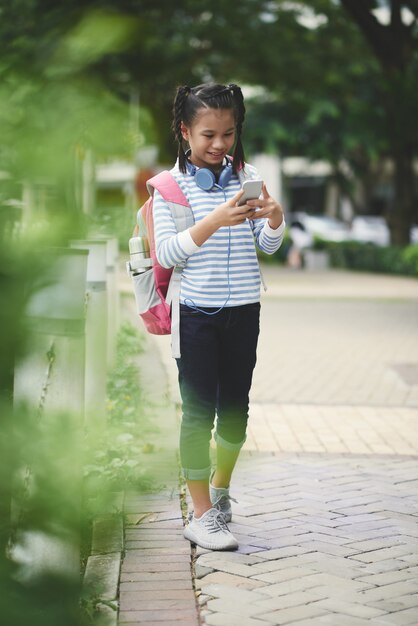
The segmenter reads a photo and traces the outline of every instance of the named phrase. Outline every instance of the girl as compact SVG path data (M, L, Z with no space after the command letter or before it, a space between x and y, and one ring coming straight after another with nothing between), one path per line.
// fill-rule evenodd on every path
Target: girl
M160 264L168 268L183 263L180 298L180 357L177 361L183 414L180 435L180 454L182 470L193 502L194 513L184 531L184 537L208 550L236 550L238 543L226 525L232 518L229 490L231 476L241 448L245 441L250 391L259 331L260 291L260 275L254 242L265 252L271 254L281 246L285 226L282 208L263 185L262 198L238 205L242 192L239 177L259 178L254 168L245 163L241 135L245 112L241 89L236 85L203 84L193 88L185 86L178 88L173 107L173 128L178 144L178 160L171 172L191 205L196 224L178 234L169 208L159 193L155 191L153 208L157 256ZM216 413L217 417L215 432L216 450L216 468L211 470L209 446ZM228 156L233 148L233 158Z

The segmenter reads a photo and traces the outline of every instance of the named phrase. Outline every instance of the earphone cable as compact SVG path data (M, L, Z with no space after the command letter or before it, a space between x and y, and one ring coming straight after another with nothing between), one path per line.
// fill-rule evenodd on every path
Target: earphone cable
M228 228L228 241L227 264L227 272L228 294L227 298L220 308L214 311L210 312L204 310L200 308L196 305L192 299L188 298L184 299L184 304L189 307L196 311L209 316L214 315L220 312L225 307L229 300L231 296L230 273L230 266L231 244L231 225ZM219 185L216 184L213 186L219 188L223 192L224 196L225 202L227 202L226 194L224 189Z

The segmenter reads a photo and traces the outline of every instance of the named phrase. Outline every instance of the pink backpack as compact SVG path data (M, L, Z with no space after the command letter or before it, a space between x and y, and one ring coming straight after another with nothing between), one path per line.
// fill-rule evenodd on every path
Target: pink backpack
M170 208L178 232L187 229L194 224L194 218L192 210L186 198L171 173L167 171L163 171L147 181L147 187L150 194L149 198L139 210L137 215L138 227L138 235L149 242L149 257L135 262L135 269L129 261L127 267L132 279L138 314L142 319L148 332L156 335L172 334L172 351L175 358L180 358L179 325L179 303L181 275L185 262L169 269L164 268L158 263L155 246L153 214L153 193L156 188ZM140 274L134 270L140 268Z

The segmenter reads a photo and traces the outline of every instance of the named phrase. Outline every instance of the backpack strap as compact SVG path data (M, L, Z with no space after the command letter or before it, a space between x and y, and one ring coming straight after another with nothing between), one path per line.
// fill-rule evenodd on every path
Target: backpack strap
M166 300L167 304L171 304L171 340L172 356L176 359L181 357L180 348L180 301L181 279L183 267L184 266L176 265L173 270L170 280Z
M166 201L181 204L184 206L189 206L189 203L172 174L168 171L164 170L153 177L146 182L147 188L150 195L153 196L154 189L158 190Z
M195 222L193 213L189 203L183 192L175 179L169 171L162 171L147 182L147 187L150 195L153 195L154 189L157 189L170 208L177 232L181 232L194 225ZM167 304L171 305L171 316L172 354L173 358L180 358L180 301L181 275L186 262L183 262L176 265L173 270L168 287L166 299Z

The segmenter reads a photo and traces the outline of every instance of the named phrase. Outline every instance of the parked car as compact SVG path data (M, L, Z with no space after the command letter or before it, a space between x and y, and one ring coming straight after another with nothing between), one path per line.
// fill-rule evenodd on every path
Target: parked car
M321 215L315 215L299 212L293 214L293 218L290 225L292 228L292 224L296 223L312 237L310 238L319 237L325 240L339 242L348 240L350 237L350 229L341 221L332 217Z
M390 242L390 232L385 220L383 217L366 215L364 216L354 216L351 227L350 235L353 240L365 243L371 243L380 246L387 246Z
M368 216L355 216L352 222L351 233L351 238L356 241L367 243L371 243L380 246L385 246L390 245L390 232L385 219L383 217L366 215ZM418 225L412 225L410 232L410 240L411 244L418 244Z

